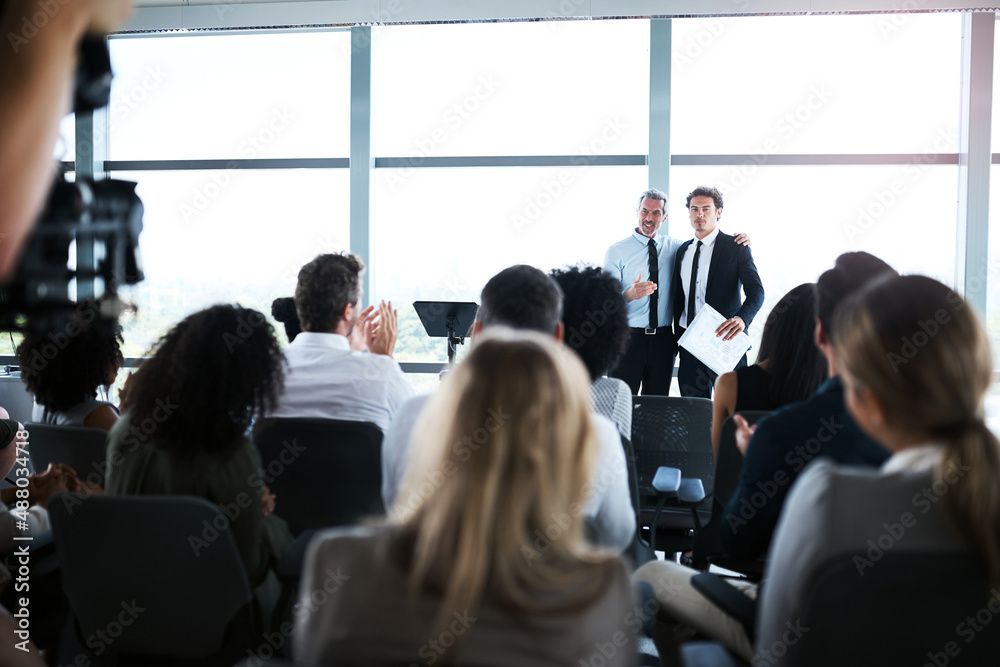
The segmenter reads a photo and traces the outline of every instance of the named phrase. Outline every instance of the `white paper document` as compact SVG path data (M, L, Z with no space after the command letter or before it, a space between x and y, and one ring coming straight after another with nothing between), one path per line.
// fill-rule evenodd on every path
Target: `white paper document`
M751 346L750 338L745 332L741 332L728 342L715 334L716 330L727 320L720 313L708 304L704 304L698 311L693 321L677 343L682 346L718 375L731 371Z

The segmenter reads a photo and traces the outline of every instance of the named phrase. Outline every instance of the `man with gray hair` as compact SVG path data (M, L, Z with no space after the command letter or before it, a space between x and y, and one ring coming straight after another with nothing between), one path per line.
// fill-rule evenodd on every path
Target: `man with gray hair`
M629 345L623 358L609 374L626 382L634 394L639 394L641 385L643 395L669 395L678 344L671 327L673 312L671 282L676 252L684 242L659 233L660 227L667 218L667 194L652 187L640 195L636 211L638 224L629 237L612 245L605 255L604 269L621 282L626 305L630 332ZM737 235L736 242L749 246L749 239L744 235Z

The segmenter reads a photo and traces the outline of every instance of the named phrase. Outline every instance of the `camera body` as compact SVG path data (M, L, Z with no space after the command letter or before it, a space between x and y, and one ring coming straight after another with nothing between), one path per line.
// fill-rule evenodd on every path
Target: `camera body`
M70 296L71 281L92 281L103 286L101 317L116 326L121 307L117 297L118 286L138 283L144 278L138 251L138 240L142 227L143 206L135 191L135 182L106 179L97 181L85 178L70 181L60 172L50 190L45 207L24 248L12 280L0 289L0 311L3 315L3 327L15 330L32 329L40 333L61 330L78 305ZM86 38L80 43L74 94L74 112L79 113L91 112L109 103L111 78L110 58L105 40L101 38ZM77 247L93 247L95 260L92 266L79 266L74 270L69 268L71 247L75 240Z

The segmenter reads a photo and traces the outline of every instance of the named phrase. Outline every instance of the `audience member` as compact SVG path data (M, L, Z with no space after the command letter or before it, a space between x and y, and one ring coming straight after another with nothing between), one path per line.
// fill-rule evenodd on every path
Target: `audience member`
M840 374L841 366L835 346L834 313L839 305L868 284L882 277L899 275L884 262L866 252L845 253L837 258L834 268L823 273L816 283L816 343L825 356L830 377L810 399L781 408L760 422L754 431L738 414L735 421L742 423L737 433L737 443L746 454L739 485L722 515L722 542L727 553L737 558L752 559L766 554L789 489L806 465L816 458L827 457L839 463L877 467L888 458L889 452L862 432L848 414ZM663 657L672 658L679 642L692 636L696 630L724 642L749 660L752 652L748 639L742 631L731 631L736 624L693 588L690 582L695 570L673 562L655 561L642 566L634 575L637 580L651 582L661 605L657 629L657 645ZM756 587L741 580L737 585L749 595L756 595Z
M502 271L488 281L481 294L481 303L473 329L473 343L482 332L497 326L539 332L551 336L557 341L563 341L564 326L561 321L562 293L553 279L534 267L517 264ZM635 518L628 484L627 467L618 429L609 419L597 414L591 414L599 445L598 463L593 470L592 492L588 494L581 510L586 520L588 536L596 545L623 551L631 542L635 529ZM418 419L430 396L416 396L404 405L395 418L383 441L382 458L383 484L382 493L385 506L400 511L416 506L421 500L418 494L411 493L405 498L396 498L413 448ZM503 418L505 406L497 404L498 418Z
M27 466L22 466L22 470L9 479L27 476L29 481L27 488L30 507L16 515L8 509L15 504L17 487L0 488L0 554L11 554L16 546L15 536L35 536L51 528L46 508L48 500L54 492L69 490L70 480L75 478L70 469L60 466L50 466L43 474L29 476ZM22 450L25 432L19 422L9 419L7 411L0 407L0 479L7 478L15 468L19 455L26 456L26 450ZM2 565L0 565L0 589L6 579ZM23 525L19 528L16 523L23 520Z
M0 6L0 32L12 51L0 58L0 163L0 261L0 280L6 280L15 266L18 254L42 208L56 172L53 157L61 120L69 111L79 41L85 33L102 35L114 30L124 21L131 7L130 0L74 0L53 6L51 0L9 0ZM25 26L32 28L30 36Z
M242 508L229 524L249 579L263 622L267 627L281 587L272 567L293 540L284 521L273 514L274 498L263 485L259 453L247 435L252 420L272 411L283 384L283 358L273 330L260 312L236 306L218 305L186 317L162 338L153 354L134 375L123 403L124 414L109 434L107 489L108 495L160 494L201 496L228 508Z
M993 586L1000 585L1000 444L983 421L984 396L992 384L993 367L987 335L970 305L947 286L924 276L905 276L879 282L848 302L838 316L834 344L840 364L847 407L861 429L893 453L879 471L837 466L826 460L810 465L793 489L779 524L761 600L758 646L770 646L779 640L787 620L799 617L808 587L825 559L836 553L866 552L901 515L916 514L918 518L891 551L952 552L971 549L983 559ZM907 351L916 330L928 333L915 355ZM924 494L942 484L948 491L931 503ZM932 323L934 334L920 328L917 323Z
M721 527L723 547L733 557L749 559L762 556L767 552L780 511L790 487L807 463L820 456L829 457L842 464L880 466L890 453L859 430L845 406L840 376L840 366L835 349L834 313L842 302L874 279L886 274L897 275L886 263L868 253L852 252L838 256L834 268L822 274L816 284L816 343L826 359L829 378L809 400L781 408L752 428L737 414L737 444L745 455L739 486L727 505ZM775 494L766 494L762 505L758 495L762 487L769 488L769 484L776 486Z
M35 400L31 421L62 426L83 426L109 430L119 418L119 409L110 402L97 399L98 390L104 388L105 395L123 365L121 326L107 322L99 316L100 303L92 301L81 304L68 320L64 330L41 333L28 329L17 351L23 381Z
M564 297L563 310L564 342L580 356L591 379L591 394L594 410L615 423L623 437L631 440L632 408L632 393L628 385L621 379L606 377L607 373L617 365L629 343L630 331L626 314L626 304L618 281L600 268L584 266L553 270L550 274L561 289Z
M272 317L283 325L289 343L291 343L302 330L295 307L294 297L281 297L273 300L271 307L271 311Z
M713 452L717 461L723 422L731 415L744 410L771 411L787 404L804 400L813 395L827 377L827 362L814 341L815 321L815 286L811 283L805 283L792 289L772 309L765 324L756 363L721 375L717 381L713 401L713 419L712 436Z
M394 414L413 393L399 366L391 357L397 340L397 313L383 301L377 315L373 315L374 306L362 311L360 275L364 267L358 258L348 253L320 255L300 269L294 300L302 330L289 345L285 354L288 366L284 391L272 416L369 421L386 430Z
M590 418L586 374L579 361L548 335L494 329L482 337L430 401L419 422L406 479L408 488L419 489L430 474L439 479L433 492L422 495L419 506L395 513L388 526L338 529L314 539L307 555L294 643L296 659L311 664L408 664L417 654L430 663L474 665L588 665L596 654L604 665L631 666L635 659L635 631L625 625L634 604L626 567L612 555L587 546L579 512L601 454ZM330 572L350 573L350 581L319 604L310 592L321 589ZM486 436L466 446L456 446L466 435L485 430ZM601 654L600 645L615 636L614 652ZM500 405L506 417L495 419Z
M85 491L89 493L102 493L99 486L78 480L76 472L68 466L50 464L46 470L38 474L30 474L26 461L28 454L25 443L29 433L16 421L10 420L7 411L0 407L0 478L15 482L22 477L26 477L28 483L22 487L12 486L0 489L0 555L13 553L18 543L14 538L18 536L36 536L51 529L47 508L48 502L52 495L61 491ZM13 512L9 509L19 500L17 493L19 487L27 492L28 507L22 511ZM2 590L4 578L2 565L0 565L0 590Z

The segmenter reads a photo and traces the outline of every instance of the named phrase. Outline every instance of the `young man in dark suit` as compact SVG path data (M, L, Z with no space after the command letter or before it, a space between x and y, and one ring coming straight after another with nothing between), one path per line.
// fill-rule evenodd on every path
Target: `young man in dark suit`
M733 236L721 232L717 225L723 209L723 197L717 189L703 186L697 188L688 195L686 204L696 237L678 248L674 264L673 289L673 318L678 340L700 309L707 303L728 319L717 329L716 334L730 340L748 327L763 303L764 290L749 248L736 243ZM678 378L682 396L710 398L717 375L685 349L681 347ZM747 366L745 354L736 367ZM741 285L746 298L741 300Z

